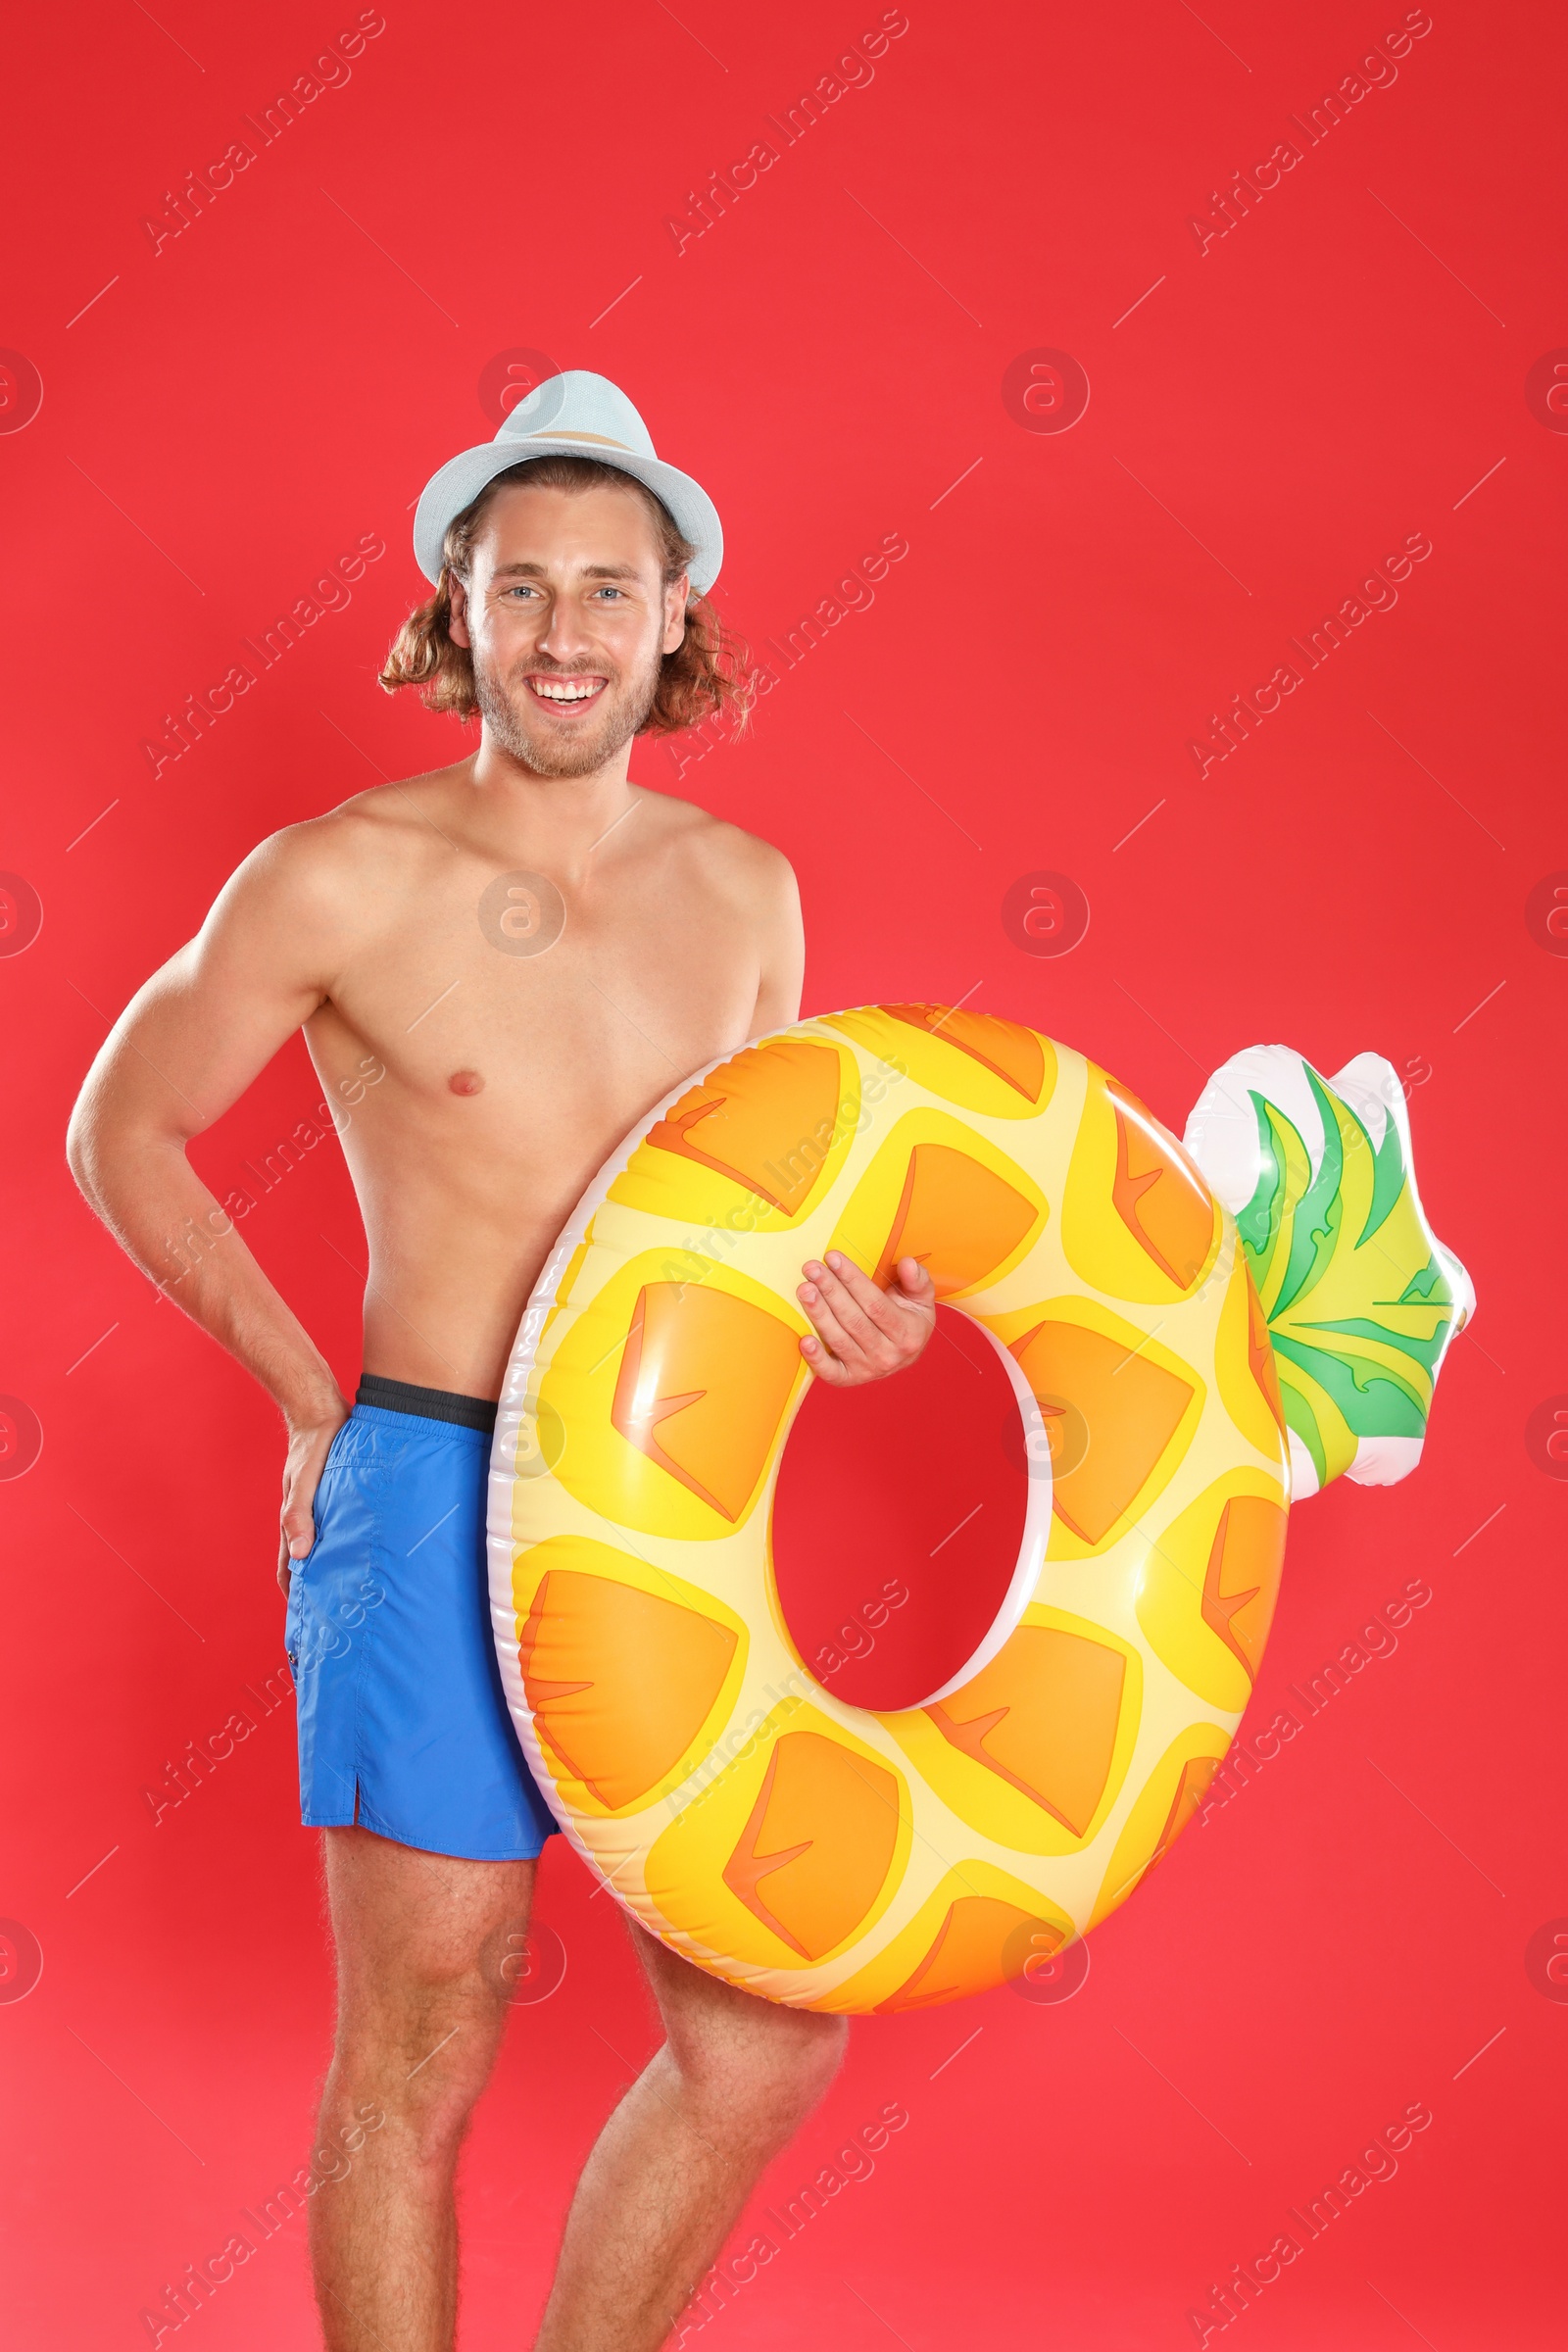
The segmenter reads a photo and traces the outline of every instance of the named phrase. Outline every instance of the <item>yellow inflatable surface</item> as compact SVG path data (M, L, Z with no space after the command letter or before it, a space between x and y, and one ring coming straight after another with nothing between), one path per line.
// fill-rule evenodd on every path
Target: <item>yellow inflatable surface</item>
M491 1484L491 1586L497 1651L519 1738L572 1842L639 1922L692 1961L760 1995L802 2007L852 2012L919 2009L999 1984L1105 1916L1167 1849L1200 1801L1247 1705L1278 1592L1293 1471L1273 1345L1238 1228L1186 1151L1123 1087L1078 1054L1002 1018L933 1005L887 1005L821 1017L749 1047L676 1091L591 1187L529 1302L498 1417ZM836 1247L881 1281L908 1254L1005 1357L1025 1430L1057 1473L1033 1480L1019 1560L998 1620L959 1675L900 1713L871 1714L837 1700L795 1652L777 1601L770 1555L771 1497L795 1411L811 1377L797 1343L809 1329L795 1297L802 1261ZM1417 1296L1430 1377L1453 1323L1453 1286L1428 1282ZM1437 1252L1417 1205L1398 1229L1408 1255Z

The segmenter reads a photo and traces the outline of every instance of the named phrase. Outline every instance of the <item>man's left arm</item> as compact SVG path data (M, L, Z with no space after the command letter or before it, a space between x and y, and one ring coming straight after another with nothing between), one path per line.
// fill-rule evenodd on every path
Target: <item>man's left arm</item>
M880 1379L910 1365L923 1350L935 1326L935 1288L928 1273L913 1256L899 1260L892 1287L885 1291L844 1253L830 1250L825 1261L807 1260L796 1296L814 1330L799 1343L813 1374L831 1386L850 1387ZM754 1040L791 1026L799 1019L805 956L804 930L795 876L787 861L776 853L765 878L760 923L760 962L757 1005L751 1033Z

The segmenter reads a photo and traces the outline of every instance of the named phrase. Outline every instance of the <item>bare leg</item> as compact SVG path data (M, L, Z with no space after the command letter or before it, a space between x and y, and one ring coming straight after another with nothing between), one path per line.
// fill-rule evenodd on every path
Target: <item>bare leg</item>
M454 2343L458 2265L453 2186L457 2158L473 2105L489 2076L505 2024L509 1985L501 1967L526 1928L536 1866L531 1862L484 1863L438 1856L398 1845L358 1827L323 1832L327 1883L340 1975L337 2035L319 2118L318 2170L336 2171L329 2151L343 2149L347 2170L323 2180L311 2200L311 2251L327 2352L449 2352Z
M534 2352L654 2352L722 2244L759 2175L823 2095L841 2060L847 2030L844 2019L782 2007L745 1993L700 1971L634 1927L634 1939L662 2015L667 2037L612 2114L585 2166L569 2212L559 2267Z

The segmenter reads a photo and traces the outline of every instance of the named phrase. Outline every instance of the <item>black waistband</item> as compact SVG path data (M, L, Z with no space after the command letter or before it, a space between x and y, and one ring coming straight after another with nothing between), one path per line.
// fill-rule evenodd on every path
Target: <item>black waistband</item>
M494 1431L498 1407L493 1401L362 1373L356 1396L357 1404L434 1419L487 1433Z

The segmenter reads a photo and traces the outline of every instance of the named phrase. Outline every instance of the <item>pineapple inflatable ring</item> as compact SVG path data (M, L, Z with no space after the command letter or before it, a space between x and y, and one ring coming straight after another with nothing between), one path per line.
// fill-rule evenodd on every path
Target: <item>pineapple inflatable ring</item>
M1432 1236L1414 1188L1403 1096L1389 1064L1365 1054L1330 1083L1284 1048L1250 1049L1217 1073L1178 1144L1123 1087L1078 1054L1001 1017L894 1004L811 1019L734 1054L674 1092L590 1186L529 1300L498 1414L489 1504L492 1613L505 1689L526 1755L572 1843L636 1919L696 1965L780 2003L840 2013L919 2009L997 1985L1102 1919L1173 1842L1224 1756L1251 1691L1280 1583L1289 1500L1340 1474L1384 1484L1415 1466L1444 1349L1474 1304L1464 1271ZM794 1416L811 1377L797 1344L809 1328L795 1298L802 1262L836 1247L881 1281L909 1254L1005 1358L1025 1431L1046 1437L1071 1407L1088 1446L1031 1488L1017 1565L998 1618L959 1675L901 1712L872 1714L836 1699L793 1648L772 1577L772 1496Z

